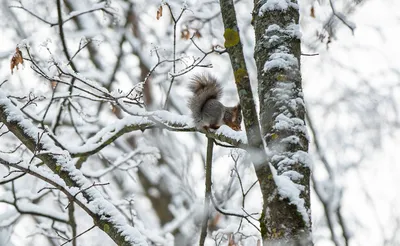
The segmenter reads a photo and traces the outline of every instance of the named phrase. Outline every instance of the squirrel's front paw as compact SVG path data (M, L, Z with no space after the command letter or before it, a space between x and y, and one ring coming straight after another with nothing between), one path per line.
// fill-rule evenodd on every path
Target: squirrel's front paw
M210 129L215 130L217 130L220 126L221 125L211 124L213 125L203 126L203 128L205 131L209 131Z

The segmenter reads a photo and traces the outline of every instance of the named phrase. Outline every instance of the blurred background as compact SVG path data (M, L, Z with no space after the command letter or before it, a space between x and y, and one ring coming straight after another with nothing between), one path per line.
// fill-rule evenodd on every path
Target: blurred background
M190 94L187 87L191 75L204 72L213 74L224 86L223 104L233 105L239 102L228 56L214 51L223 50L224 37L218 1L174 1L136 0L91 1L0 0L0 79L1 87L34 123L53 132L65 147L76 150L102 129L119 121L130 114L113 103L99 99L99 91L106 89L116 96L125 96L135 91L130 113L165 109L179 115L189 115L186 102ZM399 141L400 71L400 2L395 0L301 0L300 4L302 40L302 74L310 141L310 152L313 162L312 216L314 245L400 245L400 178L400 164L397 155ZM161 128L127 133L99 152L77 163L85 176L96 182L111 182L98 188L130 221L149 231L154 245L161 245L174 237L175 245L197 245L203 209L206 138L201 134L190 132L173 132ZM246 161L246 153L239 149L216 146L214 151L213 184L216 202L227 211L244 211L255 218L248 221L238 217L223 215L216 211L212 212L207 245L256 245L260 237L257 219L263 206L252 164ZM45 183L27 175L20 177L0 165L0 245L59 245L71 236L71 228L65 223L17 211L14 200L30 209L51 208L51 212L66 214L67 199L56 190L41 191ZM256 66L253 58L254 32L251 24L253 1L239 0L235 4L246 58L253 89L257 94ZM31 156L3 126L0 130L0 151L29 160ZM79 237L79 245L114 245L102 230L94 229ZM89 216L76 208L77 231L84 231L93 224ZM11 72L10 63L17 46L25 61ZM57 83L55 78L77 84L80 89L68 94L69 84ZM78 74L60 73L58 68L72 67Z

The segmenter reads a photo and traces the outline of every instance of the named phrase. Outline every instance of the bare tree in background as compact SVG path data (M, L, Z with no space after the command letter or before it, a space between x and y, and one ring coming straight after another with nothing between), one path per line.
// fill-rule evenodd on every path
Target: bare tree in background
M383 222L384 209L377 207L378 201L383 201L391 207L395 203L391 198L392 189L381 189L385 196L376 195L365 176L378 177L381 171L392 170L391 161L383 161L389 165L383 165L371 172L376 166L372 156L379 155L382 160L386 159L391 150L383 146L382 142L391 142L395 140L382 134L382 129L396 132L397 120L393 120L392 116L398 115L396 94L398 89L398 79L393 81L390 77L396 74L399 68L390 62L382 62L379 67L375 66L368 67L360 63L377 64L380 56L392 57L392 50L386 43L393 39L387 26L395 23L382 21L382 16L375 15L376 10L398 19L395 11L390 12L394 2L387 5L377 1L353 1L310 1L311 6L303 10L303 30L312 29L302 39L304 53L308 56L313 55L315 59L303 58L312 61L302 68L317 78L316 82L307 86L305 90L308 113L307 120L311 141L310 149L314 165L312 177L315 200L313 200L313 236L315 244L348 245L360 244L391 245L399 244L395 235L398 228L399 213L391 209L390 215L392 223ZM365 40L372 40L378 36L380 41L370 46L365 44ZM389 182L394 179L388 175L383 179ZM385 105L386 112L376 105ZM355 62L347 62L354 57ZM368 239L361 236L369 234ZM351 119L349 125L345 119Z

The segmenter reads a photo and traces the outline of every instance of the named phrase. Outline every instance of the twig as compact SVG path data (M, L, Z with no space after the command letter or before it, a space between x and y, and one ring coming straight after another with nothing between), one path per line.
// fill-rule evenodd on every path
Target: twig
M233 216L245 219L248 223L252 225L260 232L261 232L259 228L252 222L248 219L249 215L246 211L246 215L247 213L246 217L245 215L229 212L224 211L220 208L218 206L213 196L211 194L211 200L214 207L218 212L224 215L229 216Z
M173 14L171 7L167 2L166 5L167 6L169 10L174 24L173 27L173 70L173 74L177 73L176 72L176 36L177 24L181 18L183 14L186 10L186 8L183 8L179 16L176 19L175 16ZM169 87L167 93L165 102L163 108L166 109L167 107L168 102L170 94L175 77L173 76L172 76Z
M47 24L51 25L55 24L53 23L48 21L36 14L22 6L9 6L9 8L17 8L21 9L25 11L36 18Z
M4 80L0 85L0 87L8 81L9 80Z
M213 145L213 140L212 138L208 138L207 145L206 167L205 168L205 195L204 204L203 221L201 231L199 244L200 246L204 246L205 239L207 234L208 221L209 215L209 207L211 194L212 176L212 167Z
M73 240L74 240L84 234L88 232L97 226L95 225L93 225L93 226L89 228L81 233L75 236L75 237L68 240L59 246L62 246L72 241Z
M16 210L19 214L26 214L34 216L38 216L50 219L51 220L56 221L62 223L67 223L67 221L66 221L61 218L56 217L50 214L45 214L37 211L31 210L33 211L25 211L21 209L18 205L18 201L19 199L16 195L14 180L12 180L11 185L12 183L11 189L13 200L12 202L3 201L1 202L7 203L14 206ZM0 164L6 165L7 166L8 164L3 163L1 159L0 160Z
M320 53L315 53L309 54L305 53L301 53L302 56L318 56L319 54Z
M79 45L78 50L72 55L71 59L67 64L68 66L75 57L76 56L78 55L80 51L87 47L92 41L90 40L85 40L87 42L82 45L82 41L83 43L84 39L81 39Z
M329 0L330 5L332 10L333 15L335 16L344 24L350 29L353 35L354 35L354 31L355 27L354 24L351 23L347 20L345 18L341 13L336 12L335 8L333 4L332 0Z
M5 180L7 181L0 182L0 184L4 184L8 182L12 181L18 178L23 176L25 173L21 171L17 170L12 170L14 171L10 171L7 175L3 176L3 178L7 178L8 177L13 173L23 173L20 175L18 175L10 179L11 180Z

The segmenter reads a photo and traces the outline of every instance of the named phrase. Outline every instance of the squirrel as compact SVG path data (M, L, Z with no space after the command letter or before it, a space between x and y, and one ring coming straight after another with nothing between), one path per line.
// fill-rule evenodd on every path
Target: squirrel
M240 103L233 107L226 107L219 101L222 96L222 87L212 75L195 75L192 79L189 89L194 93L188 102L188 106L192 113L193 118L197 128L202 128L206 130L210 129L218 129L223 124L225 124L236 131L241 130L241 123L242 119Z

